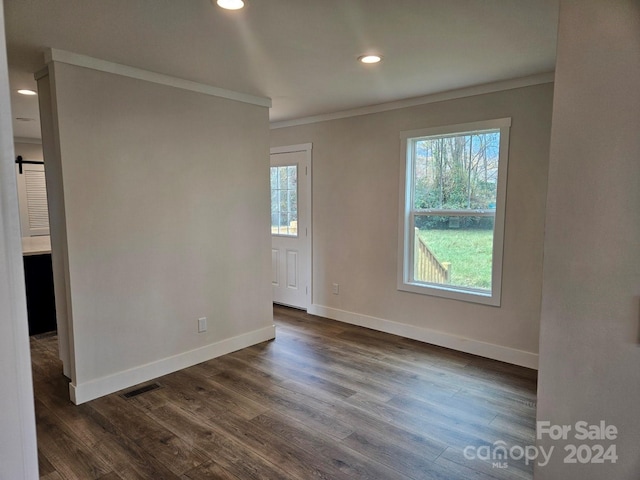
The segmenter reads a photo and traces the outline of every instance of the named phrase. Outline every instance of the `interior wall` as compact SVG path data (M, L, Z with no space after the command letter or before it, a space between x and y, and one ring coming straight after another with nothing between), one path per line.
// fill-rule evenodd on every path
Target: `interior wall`
M640 203L640 36L640 1L561 0L556 78L556 95L554 99L544 263L539 389L538 394L538 420L571 427L566 439L554 441L544 434L539 446L556 449L550 465L536 470L535 479L633 479L640 475L640 403L640 224L638 210ZM566 444L615 446L618 458L615 463L594 464L564 463ZM575 438L575 424L580 421L600 427L600 421L618 428L617 438L586 441Z
M544 84L372 114L271 130L271 147L313 142L313 311L336 318L534 367L537 363L542 272L542 252L550 127L553 84ZM499 308L401 291L397 290L400 141L401 131L499 118L512 117L506 209L502 303ZM339 283L339 295L332 294L332 283Z
M67 278L68 313L74 362L71 389L77 403L250 344L273 338L270 277L268 108L56 62L48 73L59 152L59 180L50 195L63 199ZM208 317L208 332L198 333L198 318Z
M0 384L3 390L0 396L0 471L0 478L34 480L38 478L38 467L33 392L31 372L24 276L15 171L12 125L6 52L3 6L0 0Z
M63 374L71 380L75 377L73 333L70 323L69 309L71 304L70 300L65 211L62 170L57 122L57 109L54 92L54 65L49 65L38 79L38 99L39 105L43 155L47 160L45 177L47 188L47 198L49 217L53 276L59 357L63 365Z
M43 161L43 154L42 145L39 143L33 143L15 142L14 145L15 153L15 157L22 156L24 160L30 160Z

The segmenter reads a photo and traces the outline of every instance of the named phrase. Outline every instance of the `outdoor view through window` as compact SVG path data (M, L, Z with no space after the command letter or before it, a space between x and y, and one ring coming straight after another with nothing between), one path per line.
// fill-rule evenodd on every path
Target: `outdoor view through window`
M490 292L492 287L493 254L500 145L500 129L487 130L409 139L412 172L411 177L411 214L414 233L412 259L412 281L417 283L438 284L480 292L485 291Z
M271 231L273 235L290 236L297 237L298 233L297 225L298 221L297 177L297 165L288 165L271 167L270 171L271 197Z

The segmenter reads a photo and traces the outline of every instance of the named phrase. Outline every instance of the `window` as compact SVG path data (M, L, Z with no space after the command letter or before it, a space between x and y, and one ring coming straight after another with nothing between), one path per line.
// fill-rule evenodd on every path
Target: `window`
M401 132L402 160L399 271L398 289L402 290L498 306L500 301L507 161L510 118L415 131Z
M298 237L298 227L297 174L297 165L287 165L285 166L273 166L270 171L271 183L271 229L272 235L276 235Z

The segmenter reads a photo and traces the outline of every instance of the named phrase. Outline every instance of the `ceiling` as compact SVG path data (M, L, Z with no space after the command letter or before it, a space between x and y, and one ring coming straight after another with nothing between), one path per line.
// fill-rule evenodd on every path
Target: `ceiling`
M245 0L246 7L239 11L225 11L205 0L4 0L7 44L14 117L34 120L14 120L14 136L40 138L37 99L16 94L18 88L36 88L32 74L44 66L43 53L47 48L56 48L240 92L272 98L271 121L281 121L340 111L553 71L555 64L558 0ZM384 58L379 65L362 65L355 59L364 53L381 53Z

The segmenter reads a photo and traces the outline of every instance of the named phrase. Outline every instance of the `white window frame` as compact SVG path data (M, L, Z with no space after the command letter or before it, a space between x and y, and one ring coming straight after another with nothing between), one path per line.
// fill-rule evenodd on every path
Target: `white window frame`
M509 142L511 117L490 120L400 132L401 150L399 218L398 265L398 290L500 307L501 297L503 252ZM425 137L452 134L459 134L492 129L500 129L500 136L497 193L494 226L492 261L492 286L491 291L432 283L413 282L414 222L415 216L412 212L412 179L413 171L412 144L414 140Z

